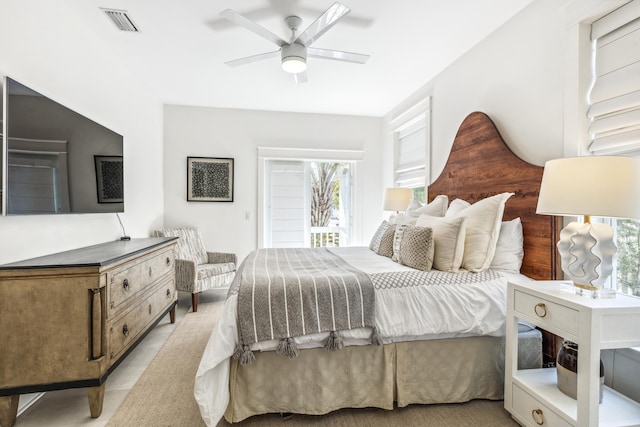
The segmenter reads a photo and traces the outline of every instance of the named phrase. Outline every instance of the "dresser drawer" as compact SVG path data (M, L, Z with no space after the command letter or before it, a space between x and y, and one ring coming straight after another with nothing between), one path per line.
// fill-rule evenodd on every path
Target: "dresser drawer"
M118 359L121 355L132 343L136 341L141 333L145 332L149 324L153 322L170 304L176 300L177 295L173 278L169 277L168 279L160 283L141 301L121 316L113 320L108 327L107 336L107 347L108 351L109 365Z
M523 422L528 426L572 427L572 425L552 410L515 384L512 384L512 412Z
M569 307L523 292L519 290L515 290L514 301L514 311L516 315L522 314L536 319L536 324L543 329L553 332L558 331L564 331L578 338L579 331L579 312Z
M107 273L107 278L109 297L109 307L108 314L112 315L114 311L118 311L128 300L144 289L150 284L169 273L173 274L174 270L174 254L172 249L167 249L151 257L131 262L124 265Z

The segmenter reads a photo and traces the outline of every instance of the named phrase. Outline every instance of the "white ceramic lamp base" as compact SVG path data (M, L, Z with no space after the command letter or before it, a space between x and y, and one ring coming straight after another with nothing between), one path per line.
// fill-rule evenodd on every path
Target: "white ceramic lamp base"
M597 293L602 290L613 270L613 258L618 250L613 240L613 230L609 225L601 223L587 223L571 222L560 232L560 240L557 245L561 258L561 266L566 278L572 280L575 286L585 290ZM594 297L600 296L594 293Z

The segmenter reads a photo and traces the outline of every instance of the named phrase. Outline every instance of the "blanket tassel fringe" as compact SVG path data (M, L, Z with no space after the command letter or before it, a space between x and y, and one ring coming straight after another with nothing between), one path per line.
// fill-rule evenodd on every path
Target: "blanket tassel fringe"
M344 347L343 338L335 331L331 331L329 337L325 340L324 347L327 350L332 351L336 351L341 349Z
M298 357L299 353L298 347L293 338L282 338L278 344L276 351L277 354L283 355L289 358L294 358Z
M243 345L245 346L237 345L233 355L233 359L239 360L240 365L245 365L252 364L255 360L255 356L248 345Z
M383 343L381 338L378 333L377 328L378 327L374 327L372 328L371 341L373 345L382 345Z

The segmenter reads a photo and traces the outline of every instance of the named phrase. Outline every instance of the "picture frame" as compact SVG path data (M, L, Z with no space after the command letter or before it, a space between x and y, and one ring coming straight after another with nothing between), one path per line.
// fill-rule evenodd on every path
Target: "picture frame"
M108 203L123 203L124 199L123 170L123 156L114 156L94 155L94 159L96 175L97 199L99 204Z
M234 158L198 157L187 157L187 201L218 202L233 202L234 198Z

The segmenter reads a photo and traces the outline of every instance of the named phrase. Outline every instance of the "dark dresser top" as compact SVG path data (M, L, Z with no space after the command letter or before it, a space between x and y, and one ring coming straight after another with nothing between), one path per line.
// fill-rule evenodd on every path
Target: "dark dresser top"
M0 270L19 269L46 268L62 268L66 267L101 266L109 265L122 259L178 239L177 237L152 237L150 238L137 238L123 241L119 240L52 254L6 264L0 266Z

